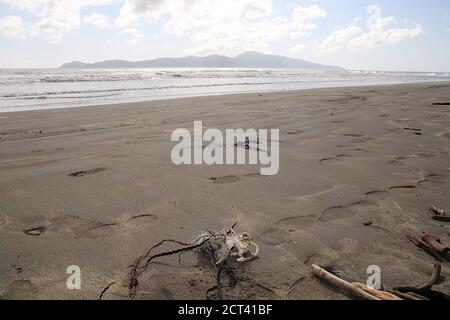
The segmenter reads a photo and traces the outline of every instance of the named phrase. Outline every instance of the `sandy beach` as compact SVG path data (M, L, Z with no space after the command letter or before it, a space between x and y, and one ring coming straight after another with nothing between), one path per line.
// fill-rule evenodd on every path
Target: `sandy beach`
M431 204L450 212L450 83L433 83L322 89L269 93L258 93L189 98L118 105L4 113L0 113L0 299L97 299L103 290L103 299L129 299L129 267L135 259L164 238L190 242L203 230L219 231L238 222L236 231L250 233L260 249L259 258L235 267L240 279L235 287L224 291L225 299L350 299L346 295L322 283L311 275L311 264L333 267L351 280L365 282L368 276L365 269L372 265L380 266L383 287L419 285L429 277L434 259L407 240L405 233L420 236L424 231L438 236L443 244L450 245L450 224L432 220ZM280 128L280 169L277 175L264 177L259 174L260 165L175 166L171 160L171 132L178 128L192 129L194 120L201 120L206 128ZM215 272L195 251L156 260L140 278L136 299L205 299L206 290L215 285ZM81 290L68 290L66 269L70 264L81 267ZM442 263L442 273L445 277L434 289L450 294L449 263Z

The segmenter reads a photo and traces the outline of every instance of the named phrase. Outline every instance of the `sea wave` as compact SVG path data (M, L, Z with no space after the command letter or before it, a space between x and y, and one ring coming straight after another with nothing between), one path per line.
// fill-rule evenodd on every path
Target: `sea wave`
M331 71L295 69L169 69L141 69L119 70L115 69L107 70L101 70L40 70L33 70L28 72L20 71L0 71L0 84L19 84L42 83L62 83L85 82L103 82L153 80L162 79L195 79L260 78L295 78L314 75L319 76L320 74L327 75ZM340 74L343 75L347 71L332 71L336 75Z
M433 73L376 71L358 70L347 71L333 70L289 69L229 69L213 68L209 69L185 68L183 69L121 69L81 70L42 69L38 70L0 70L0 110L29 110L47 108L115 103L173 98L179 97L263 91L276 91L331 87L421 82L450 80L450 73Z
M31 92L23 92L11 93L0 95L0 97L7 98L26 98L46 96L47 97L55 95L61 96L65 95L82 94L90 94L114 92L143 91L173 89L205 88L216 87L239 86L266 85L270 85L279 84L280 82L271 81L273 82L239 82L217 83L206 84L184 85L150 86L152 87L140 87L118 88L113 89L81 90L59 91ZM310 80L304 79L305 80L287 81L282 82L285 84L289 84L304 83Z

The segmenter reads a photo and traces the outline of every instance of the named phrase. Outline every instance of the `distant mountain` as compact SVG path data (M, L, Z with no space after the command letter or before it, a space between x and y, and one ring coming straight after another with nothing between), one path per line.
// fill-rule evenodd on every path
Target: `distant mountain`
M64 64L59 68L74 68L78 69L83 68L167 68L181 68L186 67L197 68L293 68L316 69L338 69L343 70L342 68L334 66L323 65L298 59L274 55L270 55L254 52L247 52L232 58L219 55L212 55L204 57L191 56L179 58L161 58L134 62L123 60L111 60L89 64L77 61Z

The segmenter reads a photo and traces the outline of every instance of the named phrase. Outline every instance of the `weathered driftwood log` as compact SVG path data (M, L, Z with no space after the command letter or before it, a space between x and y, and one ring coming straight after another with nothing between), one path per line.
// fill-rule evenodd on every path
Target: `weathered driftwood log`
M439 253L436 251L431 247L425 243L415 237L415 236L407 234L406 237L413 243L418 247L423 250L427 253L432 256L439 261L443 261L443 260Z
M413 287L397 287L399 288L394 288L395 291L398 291L410 294L413 293L427 298L430 300L443 300L447 301L450 300L450 296L444 293L437 291L429 289L421 289Z
M427 281L418 287L420 289L430 289L436 284L439 279L441 271L441 266L439 263L435 263L433 267L433 270L431 275L428 281Z
M407 292L409 293L405 293L408 295L414 298L416 299L414 300L424 300L429 301L430 299L426 297L420 295L412 292Z
M312 265L313 274L319 278L324 280L330 284L334 286L351 294L356 297L369 300L380 300L380 299L371 294L368 293L354 285L332 274L320 267L316 265Z
M445 254L450 251L450 248L445 246L440 243L439 243L438 239L437 239L430 234L428 233L426 233L426 234L422 236L422 240L426 243L441 255Z
M402 298L392 293L383 291L368 287L367 285L362 283L354 282L353 285L354 285L366 292L382 300L403 300Z
M394 294L400 297L405 300L419 300L417 301L426 300L430 300L427 298L414 293L409 292L405 293L397 291L391 290L389 292Z
M444 216L446 215L444 210L436 207L435 205L431 204L430 207L431 211L437 215L440 216Z
M440 216L436 215L432 217L433 220L446 222L450 222L450 217L448 216Z
M400 287L392 289L397 292L405 293L409 295L414 295L418 297L424 297L430 300L446 300L446 301L450 300L450 296L444 293L430 289L435 285L439 279L441 270L441 266L439 263L435 263L433 267L433 271L431 275L429 280L423 284L417 287Z

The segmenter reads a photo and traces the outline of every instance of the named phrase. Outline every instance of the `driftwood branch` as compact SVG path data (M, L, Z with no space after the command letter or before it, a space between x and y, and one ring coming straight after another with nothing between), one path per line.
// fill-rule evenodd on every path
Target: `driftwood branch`
M328 272L322 268L316 265L312 265L311 267L314 275L319 278L324 280L335 287L347 292L356 297L368 300L381 300L373 295L368 293L356 286Z
M437 260L439 261L443 261L443 260L439 253L425 243L415 237L415 236L407 234L406 236L408 239L410 241L416 245L418 247L427 253L432 256Z
M430 210L435 214L438 216L444 216L446 215L444 210L436 207L435 205L431 204L430 206Z
M426 243L437 252L442 255L448 253L450 250L450 248L443 245L439 242L439 240L432 236L432 235L428 233L422 236L422 240Z
M444 293L437 291L431 289L439 280L441 270L441 266L439 263L435 263L430 278L423 284L417 287L398 287L391 290L384 291L371 288L364 284L356 282L350 283L336 276L316 265L312 265L313 274L319 278L324 280L335 287L344 291L356 297L371 300L446 300L446 301L450 300L450 296Z
M411 293L425 297L430 300L446 300L446 301L450 300L450 296L444 293L438 291L427 289L421 289L414 287L399 287L394 289L396 291L411 294Z
M403 300L402 298L392 293L383 291L368 287L366 284L359 283L355 282L353 285L374 296L382 300Z
M435 263L433 267L433 271L431 276L429 280L423 284L417 287L398 287L393 289L394 291L399 292L419 298L425 298L431 300L446 300L446 301L450 300L450 296L444 293L430 289L435 285L439 279L441 270L441 266L439 263Z
M448 216L440 216L436 215L432 217L433 220L446 222L450 222L450 217Z
M117 283L115 282L111 282L113 283L108 284L102 291L99 295L99 300L102 300L104 294L115 284Z
M430 289L436 284L439 279L441 271L441 266L439 263L435 263L433 267L433 271L431 276L430 279L423 284L418 287L420 289Z
M400 297L405 300L419 300L417 301L425 300L429 300L429 299L423 296L410 292L403 293L398 291L391 290L388 292L390 292Z

